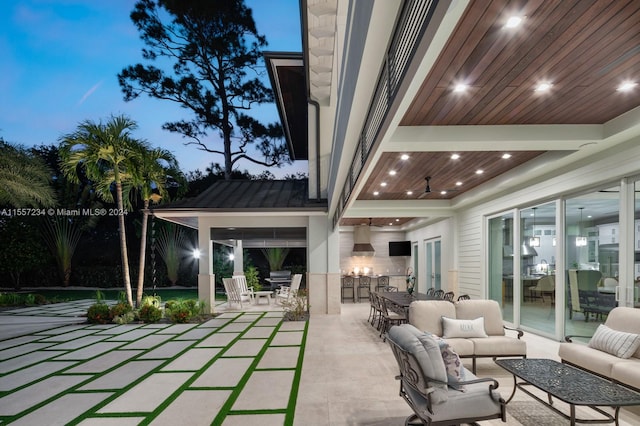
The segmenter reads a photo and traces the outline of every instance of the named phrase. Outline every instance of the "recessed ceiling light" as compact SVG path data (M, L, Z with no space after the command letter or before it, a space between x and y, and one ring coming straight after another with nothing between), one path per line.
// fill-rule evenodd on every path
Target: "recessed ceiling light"
M394 170L390 170L389 173L389 175L394 176L395 176L397 172Z
M406 192L406 195L412 195L413 193L413 191L409 190Z
M485 172L481 169L477 169L475 173L479 175L483 174Z
M447 194L447 191L445 190L443 190L439 192L441 193L439 194L443 195Z
M460 158L460 155L456 153L452 154L450 158L454 160L456 160Z
M512 155L508 153L506 153L502 155L503 160L504 159L508 159L512 157Z
M546 92L550 90L553 86L553 84L549 82L541 82L535 87L535 91L538 92Z
M396 218L395 221L398 222L401 220L398 218Z
M521 25L522 21L523 21L523 17L517 16L513 16L509 17L505 25L505 28L515 28Z
M379 195L379 191L374 191L373 194L374 196L378 196Z
M467 91L469 87L467 84L461 83L459 83L455 85L453 91L456 93L462 93Z
M626 81L619 85L616 90L620 92L628 92L630 91L638 85L638 83L631 81Z
M391 222L390 221L389 226L392 226L394 224Z
M463 182L459 181L457 181L456 184L456 186L462 186L463 184Z
M386 187L387 185L387 183L386 182L382 182L380 185L383 187Z
M407 160L409 159L409 155L407 154L402 154L401 157L402 160Z

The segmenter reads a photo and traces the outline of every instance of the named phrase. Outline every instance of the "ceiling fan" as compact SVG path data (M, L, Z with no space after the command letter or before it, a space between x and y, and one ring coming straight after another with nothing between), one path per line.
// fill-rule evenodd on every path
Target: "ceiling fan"
M459 191L456 189L432 189L430 184L431 176L427 176L426 178L425 176L426 186L424 192L417 198L422 198L428 196L428 194L434 193L438 193L441 195L445 195L450 192Z

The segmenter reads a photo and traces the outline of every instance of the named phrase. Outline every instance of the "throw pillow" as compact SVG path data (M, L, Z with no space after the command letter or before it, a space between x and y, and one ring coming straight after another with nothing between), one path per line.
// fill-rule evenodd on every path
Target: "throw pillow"
M640 335L626 332L617 331L610 328L603 324L598 326L596 331L590 340L588 346L608 353L624 359L630 358L640 346Z
M465 369L459 356L444 339L436 336L432 336L437 342L440 349L447 376L448 384L451 388L464 392L466 389L464 385L458 383L466 380L465 375Z
M465 320L448 318L443 316L442 319L443 338L477 338L488 337L485 330L484 323L484 317L479 317L472 320Z

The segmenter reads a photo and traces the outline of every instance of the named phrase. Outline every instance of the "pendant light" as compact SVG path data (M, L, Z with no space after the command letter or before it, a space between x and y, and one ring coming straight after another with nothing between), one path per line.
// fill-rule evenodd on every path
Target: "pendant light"
M535 236L536 213L536 211L537 207L533 207L533 221L532 232L532 236L529 240L529 245L532 247L539 247L540 245L540 238Z
M582 225L583 215L582 217L584 207L579 208L580 212L580 216L579 229L578 235L580 235L576 237L576 247L583 247L587 245L587 239L585 236L581 236Z

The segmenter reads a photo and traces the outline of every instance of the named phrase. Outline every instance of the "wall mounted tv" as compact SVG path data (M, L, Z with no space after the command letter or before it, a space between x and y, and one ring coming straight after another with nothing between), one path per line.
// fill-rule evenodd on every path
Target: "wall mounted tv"
M411 241L389 241L389 256L411 256Z

